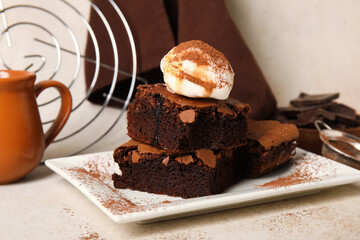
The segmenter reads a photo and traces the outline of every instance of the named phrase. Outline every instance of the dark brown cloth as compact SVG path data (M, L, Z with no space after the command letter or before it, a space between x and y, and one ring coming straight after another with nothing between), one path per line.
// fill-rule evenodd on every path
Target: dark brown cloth
M127 19L135 41L138 63L138 74L146 78L150 83L163 82L162 74L159 68L161 58L174 46L181 42L195 39L204 41L220 51L228 58L235 72L235 80L231 96L249 104L252 109L251 118L258 119L266 119L272 116L276 108L276 101L269 86L249 49L227 11L224 0L149 0L145 1L141 0L115 0ZM128 72L132 71L131 49L125 29L119 17L107 1L95 0L94 2L102 10L114 32L117 43L119 56L119 69ZM113 49L104 25L94 9L91 9L90 23L99 39L101 62L113 66ZM113 71L102 68L93 93L89 99L93 102L103 101L102 92L107 92L113 77ZM118 82L114 95L125 95L129 85L128 76L119 75ZM86 85L90 86L94 71L94 64L86 61ZM86 56L91 58L95 57L91 38L88 38Z

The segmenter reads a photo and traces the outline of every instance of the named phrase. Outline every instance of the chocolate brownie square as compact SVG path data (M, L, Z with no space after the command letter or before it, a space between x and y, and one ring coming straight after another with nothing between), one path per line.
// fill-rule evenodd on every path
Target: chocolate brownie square
M169 92L164 84L154 84L152 85L142 85L138 86L134 102L129 106L127 118L128 118L128 135L133 139L161 148L179 152L194 151L198 149L223 149L246 145L247 115L250 110L250 106L230 98L224 100L189 98Z
M157 148L134 140L131 140L114 150L114 160L119 165L122 175L114 174L113 177L115 188L126 188L153 193L189 198L222 193L225 189L233 184L237 174L235 160L232 149L218 150L210 150L202 149L187 153L176 153Z
M284 124L277 121L260 121L248 120L248 142L246 146L239 148L236 154L241 164L240 170L243 169L245 177L250 178L255 178L265 174L286 163L289 161L297 145L296 140L298 138L299 134L297 127L293 124Z

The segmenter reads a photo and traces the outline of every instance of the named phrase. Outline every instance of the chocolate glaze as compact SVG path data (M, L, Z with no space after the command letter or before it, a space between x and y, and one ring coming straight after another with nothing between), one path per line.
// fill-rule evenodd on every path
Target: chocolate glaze
M297 128L294 124L284 124L277 121L268 120L266 121L255 121L248 119L248 139L256 141L266 149L264 150L269 150L273 147L278 146L285 142L288 142L295 139L299 138L299 132Z

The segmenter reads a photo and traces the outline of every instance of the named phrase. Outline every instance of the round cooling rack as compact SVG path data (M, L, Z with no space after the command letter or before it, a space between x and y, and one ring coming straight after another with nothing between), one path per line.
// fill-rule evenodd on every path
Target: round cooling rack
M73 98L73 106L71 115L65 127L45 152L45 158L73 155L96 151L96 146L104 147L110 139L109 150L121 143L119 139L126 137L126 125L125 112L133 93L136 81L146 82L146 80L136 76L137 67L136 50L132 34L128 24L121 10L113 0L105 0L118 15L118 22L125 27L126 32L120 33L127 36L131 48L132 58L127 60L132 64L132 72L126 72L119 68L119 60L118 49L114 33L117 29L112 29L106 16L100 6L89 0L34 0L30 1L10 0L0 0L0 62L2 68L31 71L37 73L37 81L49 79L63 82L69 89ZM60 99L56 91L48 89L38 97L38 104L43 125L44 132L50 127L56 116L60 106ZM99 74L104 68L114 70L108 92L103 95L103 102L99 105L92 104L88 100L93 91L96 84L99 80ZM118 99L113 97L118 75L125 75L131 77L131 84L126 89L128 93L124 99ZM90 11L97 15L101 20L106 31L107 37L97 36L88 20ZM99 47L100 44L106 44L112 48L113 56L113 66L102 63L102 54ZM93 62L94 66L94 72L89 86L86 89L84 65L85 61ZM95 58L90 58L84 55L88 38L92 43ZM110 101L118 101L123 104L121 108L115 108L109 107ZM104 41L109 38L109 42Z

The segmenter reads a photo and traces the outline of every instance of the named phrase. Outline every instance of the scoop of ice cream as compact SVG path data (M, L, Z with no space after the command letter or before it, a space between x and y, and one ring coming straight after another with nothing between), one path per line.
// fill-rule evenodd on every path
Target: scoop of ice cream
M196 98L204 98L227 99L233 86L234 72L229 62L223 54L209 45L199 40L191 40L193 41L184 42L170 50L161 60L160 66L164 76L164 80L167 86L168 90L184 96Z

